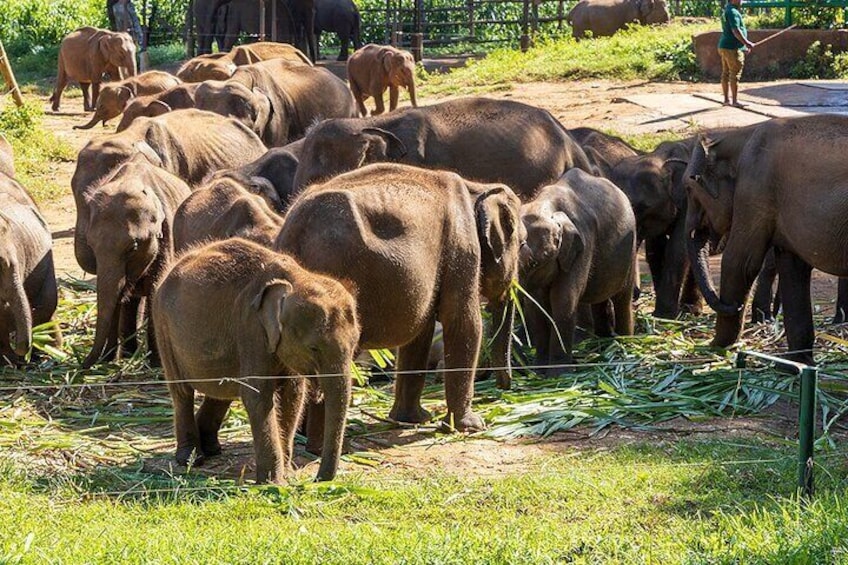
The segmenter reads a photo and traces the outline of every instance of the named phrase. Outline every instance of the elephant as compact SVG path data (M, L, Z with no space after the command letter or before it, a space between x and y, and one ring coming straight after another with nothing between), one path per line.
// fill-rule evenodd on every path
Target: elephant
M260 3L252 0L194 0L194 4L196 28L198 37L198 53L203 54L210 54L213 38L218 42L219 51L230 51L242 33L256 39L260 34ZM277 38L291 43L294 38L291 9L285 0L270 0L265 2L265 37L273 38L272 28L273 2L276 2L276 10L278 14L276 34Z
M355 51L362 47L360 32L361 32L361 19L359 11L355 3L351 0L315 0L315 28L316 44L320 45L320 33L325 32L332 32L337 34L340 42L340 50L337 60L345 62L348 58L349 47L352 40Z
M88 234L92 217L91 202L102 189L102 179L114 178L116 169L139 155L153 165L178 176L191 186L196 187L210 173L218 169L240 165L265 153L265 147L254 133L239 123L214 114L193 110L178 110L156 118L139 118L125 131L90 141L79 154L71 184L77 211L74 243L77 262L87 272L100 275L98 255L91 244L93 237ZM115 353L105 347L114 343L114 327L101 323L98 315L98 328L103 327L95 337L95 346L85 362L88 367L105 354L108 359ZM127 312L137 311L138 300L126 307ZM122 333L122 337L130 335L135 331Z
M32 327L50 321L56 309L58 298L52 251L51 232L35 203L25 189L17 181L0 172L0 357L14 364L22 362L32 345ZM57 328L54 335L57 344L61 343L61 334ZM15 335L14 340L9 337L13 331Z
M0 174L3 174L9 177L15 177L14 154L13 148L4 135L0 132Z
M344 174L305 190L290 207L274 247L293 256L305 269L348 281L357 291L358 316L362 329L359 345L362 349L399 347L394 405L389 417L402 422L423 423L431 416L420 404L425 369L437 318L444 327L445 366L452 371L444 377L448 411L444 421L461 432L484 429L483 419L472 411L471 402L482 329L479 300L484 296L495 320L504 320L494 339L493 354L503 369L509 365L513 307L508 293L517 275L518 261L520 200L503 184L478 184L446 171L434 171L398 164L380 163ZM509 385L509 369L499 371L500 385Z
M355 298L336 280L307 271L292 258L240 238L217 242L187 252L171 267L155 290L153 315L166 378L174 404L174 425L177 442L176 458L180 464L197 463L222 451L217 434L232 400L240 398L246 408L254 441L257 482L281 483L292 463L295 434L306 394L306 377L315 374L325 402L323 454L316 479L332 480L336 474L341 454L348 406L351 399L351 368L360 335ZM194 391L204 393L204 402L194 415Z
M634 22L644 25L667 23L670 18L666 0L580 0L569 12L566 19L572 27L573 37L578 40L587 37L587 32L591 33L592 37L611 36L621 29Z
M232 60L229 53L217 53L213 54L202 54L187 61L176 71L176 76L185 83L200 83L209 80L226 80L230 78L237 68L237 66Z
M282 59L288 61L293 65L300 64L312 67L312 63L306 55L293 46L285 43L262 42L248 45L238 46L227 53L206 54L195 57L184 63L179 69L175 75L184 82L196 83L208 80L228 80L238 67L273 59Z
M595 129L586 127L568 129L569 133L581 146L597 170L595 171L601 176L608 177L611 170L619 161L642 154L620 138L606 134Z
M105 125L107 121L122 114L129 103L139 96L159 94L179 85L183 82L169 73L161 71L150 71L128 78L116 83L110 83L102 86L95 107L95 112L90 121L83 125L73 127L76 129L91 129L99 120Z
M212 178L217 179L230 178L247 188L250 192L260 194L277 213L284 214L295 194L293 183L299 160L285 147L272 149L255 161L236 169L217 171Z
M114 358L121 340L125 352L132 354L138 346L136 337L140 300L146 297L148 306L153 284L173 254L172 226L174 213L181 202L191 193L191 189L179 178L152 163L142 154L136 154L106 178L82 194L83 209L78 209L78 216L86 214L85 233L75 235L75 244L84 247L96 264L97 284L97 320L93 347L82 364L87 368L100 360ZM148 343L155 359L153 335L148 312Z
M811 364L814 339L810 285L812 267L842 277L848 276L848 256L844 252L844 235L847 230L848 166L841 157L847 148L848 118L836 115L814 115L795 118L781 118L719 134L701 135L695 145L685 174L688 196L686 227L688 253L697 282L708 304L717 314L714 347L728 347L740 338L747 296L770 248L774 248L790 356L795 361ZM720 294L714 289L707 260L708 243L726 239L722 260Z
M200 83L188 83L176 86L158 94L147 96L138 96L129 103L124 110L122 118L116 129L117 132L125 131L138 117L156 117L174 110L194 108L196 91Z
M536 349L536 364L542 366L573 363L572 345L578 308L581 303L591 305L595 334L604 336L633 334L632 285L637 245L635 216L625 195L609 180L593 176L578 169L571 169L555 183L544 188L534 200L521 206L521 219L528 235L520 253L520 281L534 300L554 319L556 332L552 332L548 318L537 306L528 304L525 311L530 337ZM615 319L610 319L609 304L611 300ZM552 366L547 373L557 372Z
M292 30L295 45L308 55L313 62L318 60L319 53L316 32L316 7L315 0L288 0L286 4L291 18Z
M272 210L262 196L250 191L238 182L230 178L222 178L213 181L194 192L184 200L174 215L173 229L175 248L178 254L203 242L238 237L252 241L271 249L283 222L282 217Z
M652 152L623 159L613 166L606 176L622 189L630 201L636 217L639 242L645 241L645 254L650 270L656 297L653 315L660 318L676 318L681 310L699 314L704 305L689 267L686 250L685 223L687 203L683 179L694 141L691 139L661 142Z
M123 79L137 74L136 57L136 47L129 34L90 27L82 27L68 34L61 42L58 57L58 73L55 89L50 99L53 112L59 111L62 93L70 80L78 82L83 91L84 111L93 111L97 101L103 74L107 73L113 78Z
M282 60L270 60L239 68L227 82L207 81L200 85L196 93L196 107L214 112L237 119L255 131L268 146L282 146L303 136L313 122L328 118L342 118L354 116L356 111L350 92L343 82L326 69L299 65L293 66Z
M374 97L376 108L371 115L383 114L385 110L383 94L388 87L390 93L389 111L394 111L398 104L399 87L404 87L408 89L412 106L417 107L415 84L415 61L409 52L392 47L369 44L354 52L347 64L348 81L362 117L369 115L363 101L369 97Z
M592 173L592 166L584 152L559 122L548 111L513 101L469 97L418 108L407 109L383 116L351 119L328 119L312 128L304 141L294 185L296 191L307 185L373 162L394 161L422 167L454 171L472 181L506 183L521 199L531 199L538 189L553 182L569 168L577 167Z

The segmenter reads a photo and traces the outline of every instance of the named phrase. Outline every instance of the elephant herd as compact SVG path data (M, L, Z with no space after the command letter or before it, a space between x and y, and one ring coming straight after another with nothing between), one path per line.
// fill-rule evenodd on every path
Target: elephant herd
M571 362L577 320L601 337L632 334L637 249L643 241L657 296L655 315L666 317L700 309L700 291L718 315L715 345L728 346L739 338L747 296L768 252L775 256L790 348L799 360L812 360L811 267L847 277L848 171L840 149L848 137L848 117L821 116L771 120L763 125L716 130L640 153L622 140L588 128L567 129L545 110L513 101L470 97L361 118L345 83L307 64L274 59L239 67L228 80L201 82L194 94L195 107L138 117L117 132L91 141L80 151L71 185L76 205L75 254L82 269L97 276L97 318L94 342L84 367L136 350L138 325L144 318L151 359L160 359L173 400L178 462L198 464L221 451L217 433L233 399L244 401L254 439L258 481L281 481L291 465L295 428L308 410L310 444L322 446L318 479L332 479L338 466L351 391L350 372L355 356L364 349L398 348L393 420L421 424L432 417L420 404L434 327L442 324L448 430L476 431L485 425L471 407L483 329L481 307L492 313L492 372L501 388L509 388L515 280L527 290L526 321L540 370L552 374ZM0 231L8 234L0 251L0 352L14 363L29 350L32 325L48 320L57 306L49 232L33 201L16 181L0 143ZM705 256L723 246L720 293L714 289ZM195 413L195 391L205 396Z

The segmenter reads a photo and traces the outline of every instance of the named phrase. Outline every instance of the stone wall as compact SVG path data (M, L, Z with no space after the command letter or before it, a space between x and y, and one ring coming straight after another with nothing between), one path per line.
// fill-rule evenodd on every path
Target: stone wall
M848 50L848 30L803 30L793 29L746 54L745 68L743 72L744 79L775 78L786 78L792 66L805 56L811 44L818 40L823 46L831 44L834 54ZM693 36L693 43L698 65L706 78L719 78L721 71L721 65L717 50L720 31L703 33ZM748 38L756 43L780 30L749 30Z

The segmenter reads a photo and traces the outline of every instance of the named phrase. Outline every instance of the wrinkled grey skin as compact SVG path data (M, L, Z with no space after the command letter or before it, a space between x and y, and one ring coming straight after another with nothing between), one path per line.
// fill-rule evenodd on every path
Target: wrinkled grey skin
M165 374L174 404L174 425L177 442L177 462L183 464L222 452L217 435L231 401L240 397L247 411L254 441L257 482L282 483L291 466L295 433L305 397L306 377L310 375L334 375L315 379L322 390L325 402L323 455L316 479L333 480L341 455L347 410L351 397L351 367L359 338L355 300L339 282L306 271L292 259L242 239L232 239L190 251L181 257L163 278L154 295L154 316ZM204 394L204 401L196 415L194 411L194 390ZM202 376L211 382L179 383Z
M122 118L115 130L118 132L125 130L139 117L156 117L175 110L194 108L195 104L194 97L199 84L191 83L182 84L155 95L145 96L140 96L132 100L124 110Z
M14 177L15 175L14 158L13 149L11 145L2 133L0 133L0 174L4 174L9 177Z
M112 360L118 352L119 345L123 345L125 352L130 354L137 349L136 333L141 298L149 298L153 284L173 254L172 227L174 213L179 205L191 192L189 187L179 178L152 164L142 155L136 155L103 181L89 187L82 196L87 223L85 232L75 234L75 242L89 253L96 266L97 282L97 320L94 343L91 351L82 364L87 368L101 360ZM152 327L148 318L148 337L152 335ZM153 339L149 337L150 350L154 352Z
M22 186L10 177L0 172L0 362L20 363L32 346L32 326L48 322L52 317L57 305L57 289L53 263L51 233L33 200ZM58 328L55 332L55 341L57 345L62 342ZM10 335L13 331L15 335L14 341Z
M665 0L580 0L571 10L567 16L567 20L572 27L572 35L578 40L588 36L587 32L591 32L592 37L612 36L619 30L632 23L637 23L643 25L661 24L669 21L670 15Z
M526 230L526 244L520 249L520 283L554 320L557 331L552 331L550 321L537 306L528 303L524 309L531 340L536 349L536 365L573 364L572 346L579 304L591 305L595 333L600 336L633 335L632 302L632 284L637 244L635 218L625 195L608 180L592 176L573 168L554 184L544 188L534 200L522 206L521 218ZM547 373L554 374L562 371L551 368ZM613 308L613 317L609 311L610 300Z
M717 313L715 346L726 347L739 340L747 296L769 249L774 246L788 344L794 360L811 364L814 338L810 292L811 267L839 276L848 276L848 258L844 252L843 238L848 228L848 182L848 165L842 157L848 148L848 117L819 115L789 119L774 119L764 123L718 135L702 136L694 148L685 174L689 199L686 230L690 260L699 285L708 303ZM727 238L722 258L720 296L713 286L706 258L709 242Z
M452 173L422 169L396 164L377 164L339 176L322 185L313 186L298 197L288 213L274 247L295 257L305 268L349 281L357 290L358 314L362 331L359 345L363 349L399 347L395 401L389 416L398 421L418 423L430 420L430 415L420 404L426 364L437 318L444 326L445 367L454 370L444 377L448 410L444 421L460 430L472 431L484 428L483 420L472 411L473 384L482 330L480 299L486 298L495 319L505 319L504 326L494 339L495 363L507 368L512 311L508 290L517 273L520 232L518 199L506 186L471 183ZM501 386L509 386L508 369L498 374Z
M310 125L323 119L353 117L356 113L352 96L345 83L325 69L300 65L292 65L283 60L275 59L239 68L227 82L207 81L198 88L195 98L196 107L237 119L257 133L268 146L283 146L302 137Z
M592 166L581 148L548 111L516 102L473 97L449 101L429 106L402 110L379 117L326 120L313 128L305 139L295 180L295 190L370 163L392 161L426 168L450 170L477 182L499 182L508 185L521 199L529 199L543 186L555 181L567 169L575 167L591 172Z
M325 32L337 33L340 44L340 50L337 60L344 61L348 59L349 46L352 40L355 51L363 46L360 37L361 20L360 15L355 3L351 0L315 0L315 29L316 43L320 46L320 33Z
M217 171L212 178L217 179L231 178L251 192L261 195L275 211L281 214L285 212L295 194L293 184L299 160L286 148L271 148L267 153L255 161L236 169Z
M91 27L82 27L68 34L62 41L59 49L56 85L50 100L54 112L59 110L62 94L69 81L79 82L83 95L84 111L93 111L97 101L103 74L108 73L113 80L126 78L137 74L135 45L130 35Z
M174 217L173 231L176 253L180 253L203 242L240 237L271 248L283 222L283 218L273 211L263 197L251 191L232 178L223 178L214 180L194 192L180 205Z

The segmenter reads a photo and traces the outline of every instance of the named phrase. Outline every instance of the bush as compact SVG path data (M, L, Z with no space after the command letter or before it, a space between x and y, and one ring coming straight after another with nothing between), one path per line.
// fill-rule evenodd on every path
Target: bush
M5 0L0 3L0 35L9 54L13 56L19 56L29 53L38 53L47 48L57 46L66 34L82 26L91 25L101 27L108 26L104 0Z
M789 74L790 78L801 79L830 79L837 78L836 70L834 66L835 60L831 45L822 46L821 41L815 41L809 47L804 58L795 63L791 68Z

